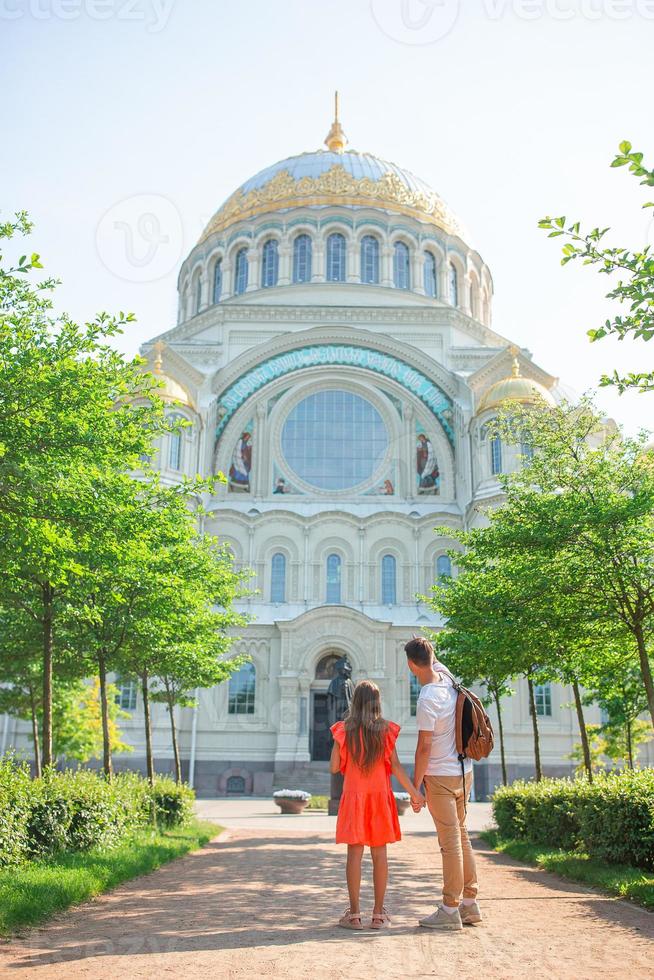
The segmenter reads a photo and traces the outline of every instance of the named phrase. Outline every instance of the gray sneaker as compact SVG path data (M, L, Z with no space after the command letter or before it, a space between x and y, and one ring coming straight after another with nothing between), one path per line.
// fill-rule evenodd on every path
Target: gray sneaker
M470 925L480 923L482 922L482 915L477 902L475 901L472 905L467 905L461 904L459 907L460 916L463 925Z
M430 929L459 931L463 929L462 921L460 913L458 909L454 913L449 913L438 907L436 911L431 915L419 920L419 926Z

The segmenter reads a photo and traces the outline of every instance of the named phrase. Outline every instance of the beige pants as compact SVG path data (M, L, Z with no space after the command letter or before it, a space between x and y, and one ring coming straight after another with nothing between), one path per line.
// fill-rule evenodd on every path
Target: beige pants
M435 824L442 856L443 878L443 903L450 906L457 906L462 898L476 898L478 889L474 856L465 823L463 782L461 776L426 776L424 780L428 807ZM467 773L465 780L465 801L469 799L472 783L472 773Z

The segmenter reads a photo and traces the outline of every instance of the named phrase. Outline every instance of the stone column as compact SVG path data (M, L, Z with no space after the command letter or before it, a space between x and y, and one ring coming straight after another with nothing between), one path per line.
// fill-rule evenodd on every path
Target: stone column
M411 267L412 265L411 276L411 289L418 294L425 295L424 282L424 251L420 248L416 248L413 253Z
M291 254L292 252L290 243L284 240L279 247L279 266L278 285L289 285L291 282Z
M393 250L390 246L384 245L381 250L381 267L380 274L381 284L385 286L393 286Z
M325 250L323 241L321 239L316 245L312 253L311 282L326 282L325 257Z
M260 273L261 255L259 249L250 249L248 252L248 283L246 292L251 292L260 288Z

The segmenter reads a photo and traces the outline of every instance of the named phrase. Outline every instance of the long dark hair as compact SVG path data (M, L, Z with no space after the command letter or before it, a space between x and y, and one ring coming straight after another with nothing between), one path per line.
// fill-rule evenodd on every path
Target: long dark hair
M356 684L350 709L344 721L347 748L355 764L364 771L370 770L383 754L385 738L388 724L382 716L380 690L373 682L365 680Z

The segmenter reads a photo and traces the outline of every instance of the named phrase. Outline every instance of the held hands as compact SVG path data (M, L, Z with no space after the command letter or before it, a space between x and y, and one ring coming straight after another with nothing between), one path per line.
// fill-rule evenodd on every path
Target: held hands
M417 813L426 805L426 800L422 793L418 790L414 788L410 793L411 805L414 812Z

